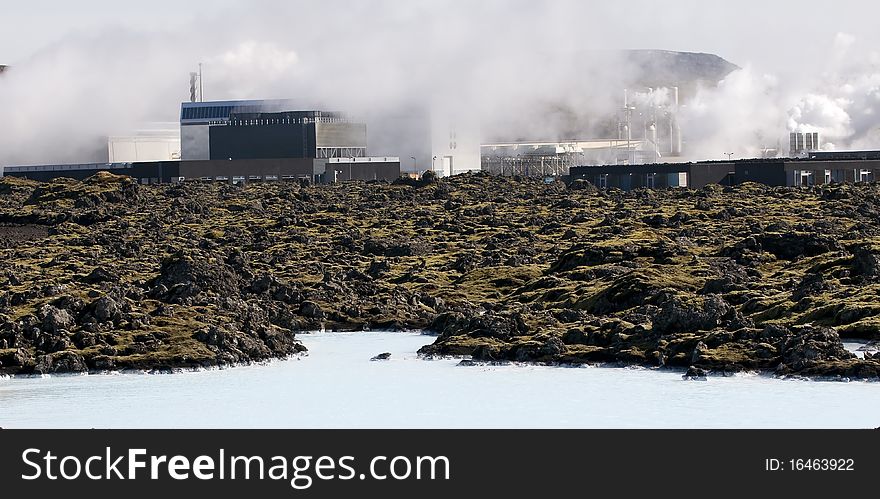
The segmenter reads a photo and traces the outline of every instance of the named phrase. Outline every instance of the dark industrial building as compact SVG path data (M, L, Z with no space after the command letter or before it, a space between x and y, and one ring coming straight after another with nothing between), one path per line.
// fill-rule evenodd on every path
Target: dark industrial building
M242 184L253 182L294 180L322 183L350 180L395 180L401 176L400 160L396 157L366 157L366 124L350 121L344 114L334 112L289 110L294 106L290 101L226 101L222 102L190 102L181 104L181 161L172 161L26 166L5 167L6 175L45 181L60 177L84 179L99 171L134 177L144 184L192 181L215 181Z
M350 121L344 114L335 112L293 110L295 105L288 101L254 101L193 102L183 103L181 107L181 157L185 160L218 160L300 158L322 159L360 157L366 156L367 134L366 124Z
M313 183L326 183L349 180L380 180L393 181L400 177L400 163L398 158L360 158L355 162L348 160L338 160L333 163L323 160L304 158L277 158L273 159L180 161L62 165L23 166L5 167L4 175L46 181L61 177L77 179L84 179L100 171L137 178L142 184L169 183L191 181L212 181L242 184L255 182L302 181Z
M880 150L870 150L866 151L814 151L809 153L808 158L810 159L823 160L880 160Z
M334 114L312 112L234 114L228 125L211 127L209 135L210 159L244 159L362 157L366 154L366 124L349 123ZM322 118L328 121L322 122L315 121Z
M639 188L652 188L685 187L697 188L713 183L717 184L728 185L733 182L734 170L732 163L704 162L706 163L675 163L632 165L619 165L572 167L570 171L571 180L581 179L586 180L601 188L617 188L627 191Z
M584 179L601 188L618 188L624 190L643 188L687 187L697 189L709 184L732 185L748 182L755 182L773 186L808 186L847 182L870 182L880 178L880 151L852 151L830 152L811 152L808 158L783 158L685 163L673 163L634 165L619 165L574 167L570 169L570 180Z
M743 160L735 163L735 176L734 183L756 182L777 186L807 186L849 182L872 182L880 177L880 151L870 152L814 152L806 159Z
M401 177L401 167L399 157L353 157L351 158L332 158L326 161L321 182L330 183L339 181L360 180L364 181L379 180L393 180Z

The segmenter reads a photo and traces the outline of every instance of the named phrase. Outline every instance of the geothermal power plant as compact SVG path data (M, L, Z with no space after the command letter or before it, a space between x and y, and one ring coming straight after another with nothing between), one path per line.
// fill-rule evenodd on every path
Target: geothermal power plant
M806 186L842 182L873 182L880 173L880 152L824 150L818 131L780 131L777 143L788 143L788 149L765 147L757 158L734 158L734 153L724 153L726 161L708 161L690 154L689 131L679 119L695 86L716 83L738 68L714 56L636 50L631 57L656 65L657 57L674 67L687 61L690 73L669 74L652 67L653 81L665 86L634 86L620 89L616 111L599 117L603 127L571 131L572 137L487 137L474 116L461 120L432 104L380 110L361 117L342 110L308 109L292 100L251 100L203 101L201 73L190 74L190 100L179 104L179 122L146 124L128 133L108 136L90 162L72 161L54 164L3 164L3 174L45 181L60 177L82 179L101 171L134 177L144 184L187 182L226 182L236 184L283 181L326 183L352 180L393 181L404 175L419 176L429 171L440 177L483 171L495 175L559 178L569 181L587 181L602 189L673 188L697 188L713 183L724 185L752 182L783 186ZM0 79L15 70L0 65Z

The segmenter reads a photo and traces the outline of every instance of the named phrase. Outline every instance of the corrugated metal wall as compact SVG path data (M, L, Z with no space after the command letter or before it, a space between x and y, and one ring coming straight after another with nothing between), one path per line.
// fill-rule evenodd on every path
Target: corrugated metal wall
M351 123L315 123L315 143L317 148L367 148L367 129L365 124Z

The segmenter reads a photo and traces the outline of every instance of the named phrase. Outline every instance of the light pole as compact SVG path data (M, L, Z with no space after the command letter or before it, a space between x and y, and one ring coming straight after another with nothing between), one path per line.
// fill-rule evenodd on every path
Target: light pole
M437 157L435 154L432 159L432 171L436 173L436 163Z
M412 161L413 159L414 171L417 172L418 172L417 163L417 158L412 156L411 157Z
M735 153L732 152L728 153L722 153L728 157L728 161L731 161L734 154Z

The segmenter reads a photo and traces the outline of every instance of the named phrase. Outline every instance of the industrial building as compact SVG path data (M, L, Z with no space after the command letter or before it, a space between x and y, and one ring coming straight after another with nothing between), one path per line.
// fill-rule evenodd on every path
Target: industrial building
M112 136L108 137L108 163L127 163L138 162L179 160L181 156L180 127L175 123L149 123L129 134Z
M108 163L18 166L5 167L5 174L41 180L63 177L83 179L99 171L131 176L146 184L188 181L216 181L240 184L255 182L292 180L322 183L350 180L395 180L400 177L401 164L398 156L367 157L366 124L351 121L343 114L334 112L293 110L290 101L224 101L220 102L186 102L181 107L179 135L164 127L158 127L129 136L111 137L108 141Z
M623 107L618 114L616 138L610 139L606 138L548 142L540 141L483 144L481 150L481 170L500 175L547 176L567 176L573 167L587 165L628 165L657 164L682 155L682 133L678 118L680 104L678 87L670 87L669 102L661 103L652 87L642 94L646 101L639 110L633 103L628 90L624 90Z
M569 174L570 168L580 165L597 164L628 164L633 157L639 158L638 163L644 163L646 155L653 159L653 147L648 151L644 151L648 141L642 140L610 139L606 140L592 139L558 142L524 142L483 144L481 148L481 158L482 170L496 175L549 176L564 176Z
M880 177L880 151L854 151L832 152L811 152L808 158L775 158L728 161L713 161L689 163L668 163L644 165L579 166L570 169L570 180L584 179L601 188L617 188L622 189L684 187L697 189L709 184L734 185L749 182L755 182L773 186L790 186L799 187L848 182L872 182Z
M193 181L223 182L241 185L256 182L295 181L314 183L327 183L350 180L376 180L393 181L400 177L400 163L397 157L379 158L357 158L357 162L349 159L323 160L308 158L288 158L233 160L194 160L62 165L18 166L5 168L5 175L47 181L61 177L77 179L84 179L100 171L133 177L143 184L154 184Z
M700 188L709 184L716 184L731 185L735 174L734 163L712 162L700 163L670 163L634 165L581 166L570 169L570 180L580 179L588 181L601 189L616 188L627 191L640 188L660 188L677 187Z
M797 186L807 186L849 182L872 182L880 178L880 151L870 151L854 152L850 151L834 152L811 152L808 158L779 159L775 160L746 160L737 162L735 183L758 182L770 185Z
M180 119L181 160L207 160L301 158L324 159L344 157L366 157L366 124L352 122L343 114L334 112L294 110L293 102L283 101L252 100L248 101L189 102L182 103Z

